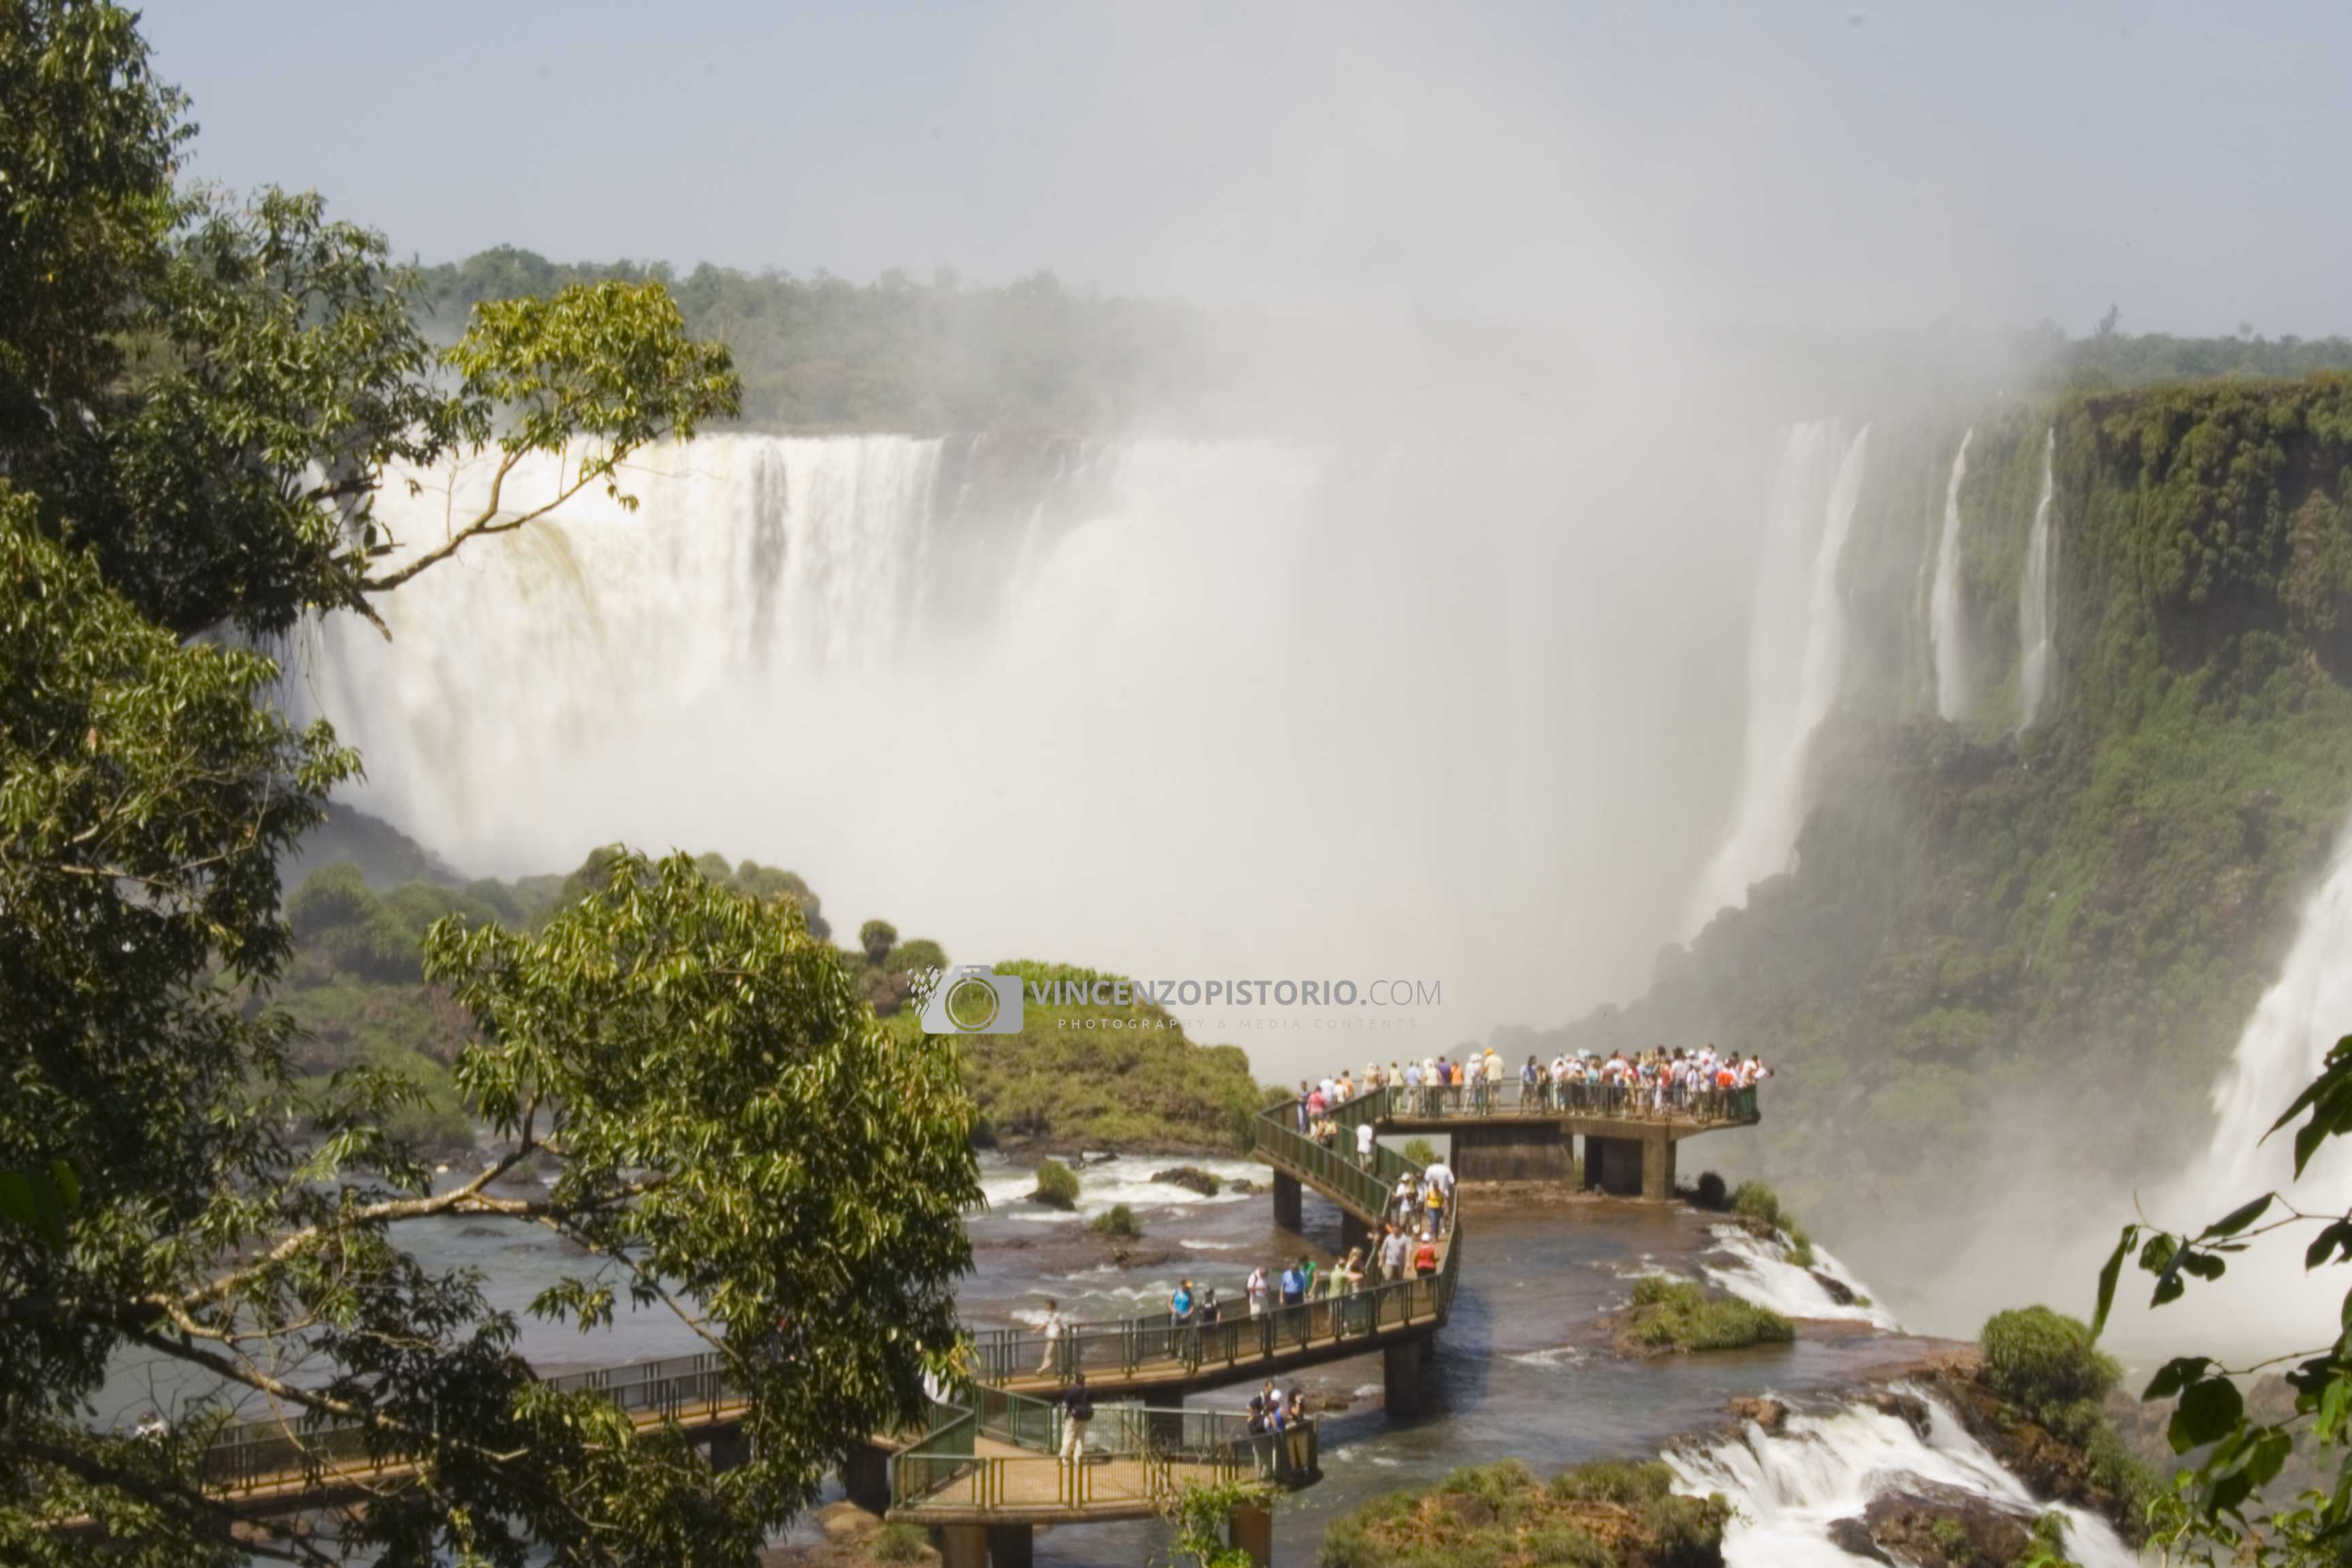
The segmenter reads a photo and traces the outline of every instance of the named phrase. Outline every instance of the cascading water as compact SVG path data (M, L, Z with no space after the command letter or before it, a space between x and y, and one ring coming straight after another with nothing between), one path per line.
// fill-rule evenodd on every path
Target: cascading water
M1808 753L1812 736L1838 698L1843 677L1846 620L1838 571L1862 486L1867 453L1867 425L1846 441L1832 421L1794 425L1784 435L1768 515L1765 548L1751 615L1748 664L1748 704L1740 794L1732 826L1696 887L1685 924L1693 933L1725 907L1741 905L1751 884L1788 869L1802 821Z
M2020 632L2020 731L2032 727L2046 694L2053 655L2053 622L2050 573L2051 536L2050 520L2054 492L2054 427L2046 437L2042 477L2021 578L2018 618Z
M2341 830L2325 879L2300 913L2297 933L2279 978L2262 998L2239 1041L2230 1070L2214 1090L2218 1121L2200 1186L2219 1212L2269 1187L2285 1188L2292 1174L2291 1143L2284 1134L2262 1142L2272 1124L2320 1068L2332 1045L2352 1029L2352 823ZM2323 1155L2305 1181L2322 1183L2328 1159Z
M1900 1415L1861 1403L1830 1415L1791 1414L1777 1433L1750 1422L1739 1437L1667 1452L1681 1490L1691 1495L1722 1494L1738 1510L1724 1535L1724 1559L1730 1568L1840 1568L1868 1559L1843 1549L1832 1533L1841 1521L1860 1521L1874 1499L1932 1489L1968 1495L2025 1521L2054 1509L2065 1518L2067 1556L2088 1568L2131 1568L2137 1559L2105 1521L2077 1508L2040 1503L1937 1400L1916 1388L1899 1386L1895 1393L1917 1400L1928 1417L1924 1436Z
M1949 474L1929 607L1929 629L1938 715L1948 722L1957 721L1965 710L1968 700L1966 656L1958 574L1958 542L1960 529L1959 491L1966 473L1968 451L1973 437L1972 427L1964 434Z
M1892 1331L1901 1329L1894 1315L1876 1304L1869 1289L1835 1258L1816 1243L1810 1266L1792 1259L1782 1237L1760 1238L1736 1226L1717 1226L1713 1230L1720 1260L1702 1260L1701 1268L1710 1281L1731 1293L1790 1318L1858 1321Z
M1622 991L1675 928L1680 879L1658 875L1662 844L1695 857L1713 798L1714 736L1733 701L1720 630L1744 585L1721 474L1659 474L1634 426L1423 426L1353 447L1239 440L717 437L640 452L620 476L635 510L592 490L512 533L479 539L379 602L392 642L353 617L332 617L293 648L295 701L331 719L368 768L353 799L473 875L562 870L599 843L711 850L793 867L824 894L837 924L879 914L972 962L1028 952L1160 975L1426 975L1464 1033ZM480 468L387 487L381 513L409 551L436 544L487 489ZM558 470L530 462L507 482L509 512L546 500ZM1318 1067L1332 1043L1300 1034L1275 1043ZM1661 741L1657 711L1692 716ZM1210 1016L1213 1039L1246 1026Z

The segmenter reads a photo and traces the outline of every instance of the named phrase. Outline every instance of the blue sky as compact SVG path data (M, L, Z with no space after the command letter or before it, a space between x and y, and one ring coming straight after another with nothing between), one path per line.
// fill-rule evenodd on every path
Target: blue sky
M2352 223L2339 159L2352 141L2352 5L1878 6L1871 5L811 5L412 0L399 5L261 0L181 0L148 13L163 73L194 94L202 177L311 187L429 261L509 241L564 258L653 258L867 277L890 265L999 279L1042 267L1103 288L1280 307L1300 301L1471 315L1629 315L1824 325L2021 323L2046 315L2081 332L2113 301L2131 330L2352 331Z

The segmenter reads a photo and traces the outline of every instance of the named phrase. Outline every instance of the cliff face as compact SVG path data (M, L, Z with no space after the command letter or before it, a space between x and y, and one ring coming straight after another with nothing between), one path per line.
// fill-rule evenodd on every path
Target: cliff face
M1927 606L1958 426L1876 431L1872 474L1841 570L1853 633L1841 705L1814 738L1798 863L1662 958L1650 994L1546 1038L1582 1049L1715 1039L1774 1061L1769 1135L1743 1152L1833 1235L1875 1217L1954 1213L2018 1179L2084 1178L2112 1191L2185 1162L2211 1134L2210 1091L2257 997L2270 983L2352 796L2352 382L2324 377L2288 383L2195 384L2010 407L1976 422L1958 495L1958 637L1969 699L1954 722L1937 718ZM2023 729L2030 595L2023 592L2046 471L2050 647L2042 700Z

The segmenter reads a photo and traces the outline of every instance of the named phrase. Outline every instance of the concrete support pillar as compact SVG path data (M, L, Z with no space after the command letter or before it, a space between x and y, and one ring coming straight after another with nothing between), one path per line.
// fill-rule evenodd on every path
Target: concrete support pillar
M942 1568L987 1568L989 1527L976 1523L933 1526L933 1545L940 1554Z
M991 1525L986 1527L987 1555L990 1568L1032 1568L1034 1558L1034 1526L1024 1523Z
M1423 1410L1422 1367L1428 1337L1391 1344L1382 1350L1384 1406L1389 1415L1407 1418L1419 1415Z
M1676 1177L1675 1144L1661 1131L1644 1139L1642 1147L1642 1195L1645 1200L1666 1201L1674 1198Z
M1273 1215L1275 1225L1296 1233L1303 1229L1302 1184L1295 1178L1276 1170L1272 1178Z
M852 1448L842 1469L842 1480L849 1500L856 1507L877 1516L886 1513L891 1503L887 1451L870 1444L861 1444Z
M740 1426L714 1428L709 1438L709 1453L712 1468L717 1471L731 1470L747 1463L750 1458L750 1446L748 1437Z
M1556 1121L1506 1120L1465 1122L1454 1130L1452 1163L1458 1177L1469 1181L1559 1181L1567 1174L1569 1139Z
M1341 1216L1339 1249L1342 1258L1349 1249L1365 1247L1369 1237L1366 1223L1349 1212L1343 1210Z
M1234 1548L1246 1553L1254 1568L1270 1568L1273 1552L1272 1515L1270 1507L1263 1502L1237 1504L1232 1511L1229 1522L1230 1543Z
M1623 1137L1588 1137L1587 1185L1621 1196L1638 1196L1643 1193L1646 1140Z

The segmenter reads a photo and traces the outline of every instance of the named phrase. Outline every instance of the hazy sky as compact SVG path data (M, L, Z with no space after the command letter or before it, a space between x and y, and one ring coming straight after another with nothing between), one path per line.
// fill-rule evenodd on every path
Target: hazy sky
M892 265L996 279L1041 267L1108 289L1277 304L1314 299L1451 312L1627 312L1694 319L1887 324L2053 319L2080 332L2113 300L2130 329L2320 333L2352 330L2352 214L2333 165L2352 137L2352 5L782 5L772 0L407 0L399 6L289 0L174 0L148 14L163 72L194 93L205 177L312 186L429 261L509 241L564 258L655 257L866 277Z

